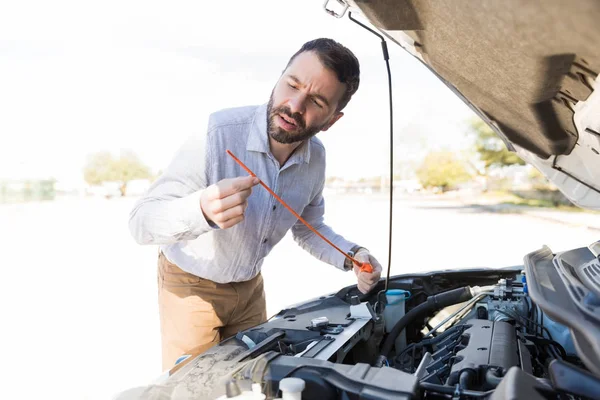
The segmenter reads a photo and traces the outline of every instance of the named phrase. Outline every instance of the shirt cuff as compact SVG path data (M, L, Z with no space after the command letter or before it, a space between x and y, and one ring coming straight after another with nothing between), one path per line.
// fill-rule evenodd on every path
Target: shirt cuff
M343 269L347 271L352 270L353 268L353 264L351 260L346 257L344 257ZM359 250L363 249L367 249L363 247L358 245L355 245L345 253L349 254L350 252L354 253L350 256L354 257Z
M182 201L181 208L183 215L183 222L187 225L190 232L194 235L200 235L214 229L220 229L217 225L207 220L200 206L200 198L202 193L202 189L181 199Z

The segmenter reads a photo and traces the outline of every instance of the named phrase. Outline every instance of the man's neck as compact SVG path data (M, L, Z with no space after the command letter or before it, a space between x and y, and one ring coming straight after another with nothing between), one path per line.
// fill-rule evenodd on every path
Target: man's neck
M298 142L287 144L280 143L273 139L274 138L269 137L270 148L271 152L275 158L279 163L280 167L283 167L292 154L296 148L300 146L304 142Z

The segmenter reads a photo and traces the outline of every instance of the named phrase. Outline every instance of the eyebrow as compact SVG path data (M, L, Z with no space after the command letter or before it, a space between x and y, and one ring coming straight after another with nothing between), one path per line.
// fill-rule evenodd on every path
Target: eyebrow
M310 96L314 98L316 98L322 101L325 105L329 107L330 105L328 101L323 95L316 93L311 93ZM302 83L296 76L292 75L288 75L288 77L296 83L302 85Z

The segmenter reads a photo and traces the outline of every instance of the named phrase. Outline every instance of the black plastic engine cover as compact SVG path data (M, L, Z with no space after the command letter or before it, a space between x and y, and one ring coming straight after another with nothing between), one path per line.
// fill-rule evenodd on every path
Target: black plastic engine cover
M406 400L413 399L418 390L418 381L415 376L393 368L387 367L378 368L362 363L352 365L333 363L321 360L289 356L278 356L270 362L264 374L264 380L270 384L270 393L277 393L276 388L281 380L286 377L295 377L303 379L307 384L301 398L310 399L353 399Z
M515 329L511 324L500 321L496 322L490 321L473 319L466 322L469 328L464 331L462 345L466 347L458 351L456 360L451 368L451 373L448 382L450 384L456 384L459 380L460 373L465 370L470 369L480 374L484 374L490 367L501 367L506 371L510 368L519 364L517 339Z

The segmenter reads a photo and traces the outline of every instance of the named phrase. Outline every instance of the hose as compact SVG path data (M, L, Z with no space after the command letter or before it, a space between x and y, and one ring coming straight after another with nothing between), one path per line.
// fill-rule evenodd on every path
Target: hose
M460 389L469 389L471 386L473 382L474 375L474 371L470 369L466 369L460 373L459 380L459 385Z
M487 383L490 387L496 388L499 385L503 378L498 376L496 370L489 369L486 373L485 375L485 379Z
M375 365L377 367L382 367L394 345L395 340L406 327L415 320L425 316L435 311L451 305L467 301L473 297L472 293L469 287L462 287L434 295L428 297L426 301L412 309L397 322L387 337L382 347L380 355L377 359Z
M429 338L422 339L421 341L407 345L397 357L398 358L405 354L413 348L421 348L427 346L432 346L446 339L456 333L457 331L461 330L462 335L462 330L466 329L466 324L461 326L454 326L446 330L442 333L434 337L427 339Z
M449 386L445 386L426 382L419 382L419 388L422 390L455 396L458 395L458 397L465 396L471 397L482 398L487 397L494 393L494 390L483 392L470 390L466 390Z
M493 292L481 292L474 297L470 300L462 307L458 310L453 313L446 318L436 326L429 331L424 337L425 338L433 335L437 330L443 326L452 319L456 317L457 315L473 305L475 303L482 298L488 295L493 295Z

